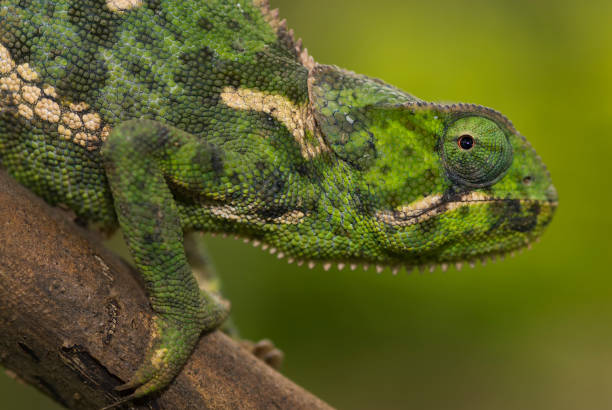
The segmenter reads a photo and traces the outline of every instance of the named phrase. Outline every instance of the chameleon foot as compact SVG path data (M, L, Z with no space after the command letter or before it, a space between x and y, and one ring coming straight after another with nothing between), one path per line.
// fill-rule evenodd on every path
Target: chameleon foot
M154 319L155 327L153 344L146 353L143 363L128 382L115 388L115 390L120 391L135 389L128 399L132 399L141 397L161 389L168 385L180 371L196 345L202 332L212 330L218 327L228 315L229 310L227 305L214 303L209 298L208 308L201 313L199 320L191 318L179 321L159 315Z
M284 357L284 353L275 346L271 340L263 339L256 343L247 340L243 340L240 342L243 347L249 351L256 357L274 369L279 370L282 365Z
M129 397L134 398L141 397L164 387L178 374L191 353L200 336L201 329L189 323L180 323L157 316L155 320L156 329L153 344L147 352L143 363L128 382L115 388L120 391L136 389Z

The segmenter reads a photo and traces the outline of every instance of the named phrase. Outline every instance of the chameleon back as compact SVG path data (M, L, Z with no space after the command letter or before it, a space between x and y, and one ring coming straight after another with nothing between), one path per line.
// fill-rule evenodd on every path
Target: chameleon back
M245 87L274 95L296 106L304 105L307 100L307 70L299 61L300 47L294 44L292 35L263 2L259 4L231 1L142 1L138 0L34 1L22 2L0 1L0 157L3 165L14 177L51 203L65 203L83 218L113 224L115 219L112 202L99 154L100 148L114 126L123 121L136 118L147 118L165 123L218 144L248 146L249 134L266 132L293 140L292 135L280 132L284 127L278 119L262 112L249 112L229 107L222 99L225 91ZM226 132L229 127L251 131L247 132ZM286 163L293 161L289 152Z

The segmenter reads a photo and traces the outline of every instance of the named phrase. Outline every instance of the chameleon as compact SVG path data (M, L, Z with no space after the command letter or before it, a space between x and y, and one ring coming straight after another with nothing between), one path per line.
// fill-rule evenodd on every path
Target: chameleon
M141 365L119 390L129 390L129 398L141 397L164 388L179 372L202 333L217 328L228 316L228 308L211 292L199 288L186 257L184 234L193 231L236 235L297 264L349 267L375 266L377 271L445 268L513 252L538 239L551 220L558 203L557 191L541 158L507 118L493 109L467 103L445 104L424 101L378 79L316 62L266 0L0 0L0 166L47 202L68 206L80 219L102 227L120 227L135 264L143 278L155 316L155 333Z

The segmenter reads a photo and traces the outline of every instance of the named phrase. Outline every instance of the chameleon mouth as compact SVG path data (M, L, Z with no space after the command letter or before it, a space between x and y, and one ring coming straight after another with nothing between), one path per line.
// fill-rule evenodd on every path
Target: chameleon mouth
M380 211L376 214L377 219L388 225L395 227L405 227L424 222L440 214L457 209L463 206L476 203L481 204L511 202L519 204L528 204L543 203L553 209L557 206L556 201L543 201L527 199L506 199L493 197L480 192L473 191L448 199L441 195L431 195L407 205L402 206L394 210L388 210Z
M476 192L472 191L449 200L438 194L427 196L422 199L400 207L394 210L386 210L377 212L377 218L381 221L389 225L396 227L404 227L423 222L445 212L453 210L465 205L476 202L483 203L496 202L500 200L480 192Z

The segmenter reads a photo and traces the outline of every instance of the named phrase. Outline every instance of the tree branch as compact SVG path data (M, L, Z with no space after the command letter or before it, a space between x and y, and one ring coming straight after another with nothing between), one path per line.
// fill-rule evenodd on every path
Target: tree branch
M61 211L48 205L8 177L2 170L0 176L0 337L0 364L66 407L73 409L92 409L111 404L122 397L112 389L127 380L137 368L151 339L152 313L144 292L130 267L103 247L92 233L78 227ZM279 408L330 409L328 405L277 373L221 332L214 332L204 336L179 376L162 393L135 402L135 408L181 409L226 408Z

